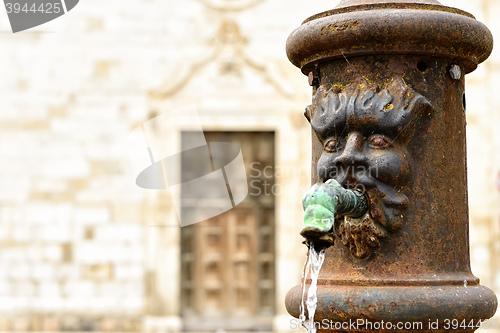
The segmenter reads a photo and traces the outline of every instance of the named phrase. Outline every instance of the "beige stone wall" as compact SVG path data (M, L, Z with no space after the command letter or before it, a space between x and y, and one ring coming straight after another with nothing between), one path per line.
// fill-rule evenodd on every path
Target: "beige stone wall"
M129 164L127 140L132 129L156 115L194 103L207 130L276 130L277 166L295 168L294 177L281 177L276 180L284 189L277 198L277 305L276 329L286 329L290 323L282 302L289 287L299 283L305 251L298 234L301 212L299 198L310 183L307 176L310 157L308 125L301 114L311 98L305 77L285 59L284 44L287 36L305 17L333 7L332 1L261 1L244 11L226 11L213 9L209 0L105 0L84 0L68 14L41 27L19 34L2 33L0 59L0 228L0 331L79 329L141 331L179 330L179 249L178 228L151 227L177 220L169 192L137 189ZM483 283L500 292L500 263L497 259L499 228L497 173L500 168L500 159L495 152L500 146L500 137L494 129L498 123L496 89L500 58L496 49L491 59L467 78L468 149L471 222L471 255L473 270ZM441 3L471 11L500 37L500 26L496 17L500 10L498 1L445 0ZM189 122L181 119L172 129L165 132L165 140L172 144L179 141L179 131L191 129ZM0 14L0 30L9 31L7 16Z
M282 10L281 2L268 0L242 12L226 12L209 8L210 1L101 1L85 0L64 17L28 32L2 35L0 119L0 157L3 162L0 185L0 330L123 330L130 331L179 329L179 229L152 227L176 220L170 193L138 189L134 183L135 176L130 172L127 139L132 129L154 116L192 103L196 104L203 124L210 130L274 130L277 135L277 165L307 169L310 161L308 124L302 118L302 111L310 98L305 79L285 60L284 45L287 35L306 16L328 7L326 0L311 7L299 2L288 4L285 16L276 17ZM294 195L308 188L308 176L277 179L286 190L277 200L278 272L277 299L282 299L290 286L298 283L304 251L297 233L301 208ZM174 129L164 134L168 143L178 142L180 130L190 129L190 123L180 120ZM0 29L8 31L7 17L3 14ZM276 312L286 314L281 301Z

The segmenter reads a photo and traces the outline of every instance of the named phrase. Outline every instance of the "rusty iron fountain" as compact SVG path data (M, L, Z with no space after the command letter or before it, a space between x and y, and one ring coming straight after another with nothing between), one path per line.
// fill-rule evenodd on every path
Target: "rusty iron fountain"
M493 43L491 32L470 14L461 10L444 6L435 0L343 0L336 8L309 18L291 34L287 42L288 57L308 78L313 90L313 104L306 108L305 115L312 127L312 183L317 184L307 192L303 202L306 212L301 233L309 245L326 249L325 261L318 278L316 321L318 331L359 332L472 332L495 313L497 300L493 292L480 284L470 270L466 165L465 74L471 72L491 54ZM303 291L298 285L287 294L286 304L289 313L298 318Z

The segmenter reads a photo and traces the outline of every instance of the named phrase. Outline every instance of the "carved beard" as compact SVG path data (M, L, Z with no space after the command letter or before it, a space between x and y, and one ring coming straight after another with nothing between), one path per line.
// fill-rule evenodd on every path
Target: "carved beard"
M341 215L337 217L335 232L340 238L343 244L348 247L353 255L360 259L366 258L371 254L373 249L380 247L380 243L381 239L386 237L388 230L392 232L401 228L404 217L403 212L406 208L408 203L408 198L397 189L374 178L369 175L364 174L362 175L357 175L355 179L345 176L338 180L343 185L349 184L349 187L358 189L363 188L368 201L368 210L365 215L359 218L353 218Z

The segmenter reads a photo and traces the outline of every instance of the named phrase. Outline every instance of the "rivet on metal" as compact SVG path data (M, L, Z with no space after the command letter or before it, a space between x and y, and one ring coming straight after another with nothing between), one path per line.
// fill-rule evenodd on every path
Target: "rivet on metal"
M461 70L459 66L455 64L452 64L450 68L449 73L452 79L456 80L460 80L462 75L461 72Z
M316 65L314 69L315 70L310 71L308 75L308 81L310 86L318 86L320 83L319 74L319 70Z

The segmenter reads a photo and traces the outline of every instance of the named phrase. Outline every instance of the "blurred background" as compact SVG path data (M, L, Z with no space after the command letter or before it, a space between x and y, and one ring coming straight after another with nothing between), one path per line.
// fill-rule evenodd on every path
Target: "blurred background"
M0 164L0 331L100 331L104 332L251 331L289 331L291 318L283 307L286 291L299 283L306 252L299 235L302 214L301 197L310 184L310 128L302 113L312 97L307 78L288 62L285 52L285 39L307 16L333 8L338 1L218 0L82 0L71 12L49 23L12 35L5 10L0 10ZM208 141L234 141L241 147L248 173L249 197L234 209L198 225L180 228L170 190L144 190L135 185L135 175L130 166L129 133L143 123L167 112L194 104ZM488 286L500 294L500 245L499 232L500 148L498 82L500 75L500 53L496 48L489 60L467 77L468 160L471 258L473 272ZM441 0L443 4L469 11L492 30L494 36L500 39L500 0ZM158 126L156 135L169 145L182 146L194 129L191 119L179 117L175 122Z

